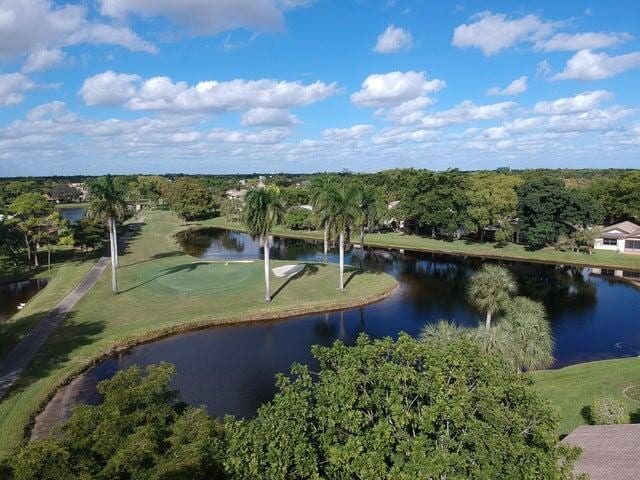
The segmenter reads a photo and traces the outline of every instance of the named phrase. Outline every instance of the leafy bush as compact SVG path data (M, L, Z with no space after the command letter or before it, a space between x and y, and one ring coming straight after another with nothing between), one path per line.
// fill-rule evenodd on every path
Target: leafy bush
M616 399L608 397L603 397L595 400L591 408L591 419L594 424L599 425L608 425L628 423L630 419L628 410L625 404Z
M148 367L146 377L137 365L118 373L110 380L101 383L98 388L105 401L99 406L80 405L57 434L43 441L32 442L16 454L10 463L13 473L4 477L16 480L152 479L159 480L214 480L222 477L219 467L220 427L209 417L204 409L188 407L177 401L177 394L167 388L175 371L174 367L166 363Z
M539 397L526 377L505 372L496 358L484 356L476 343L463 339L446 342L420 342L404 334L395 342L390 339L371 340L363 334L352 348L337 341L331 348L314 346L313 353L319 363L319 373L313 374L304 366L293 366L291 377L279 376L278 381L279 392L273 401L261 407L256 418L249 421L227 419L228 449L225 464L233 479L258 478L266 480L307 479L337 480L359 478L372 480L432 478L518 479L525 478L568 479L576 450L559 444L555 435L556 417L547 403Z
M301 208L292 208L285 214L284 219L284 223L287 228L294 230L306 230L312 228L313 225L312 214L309 210Z

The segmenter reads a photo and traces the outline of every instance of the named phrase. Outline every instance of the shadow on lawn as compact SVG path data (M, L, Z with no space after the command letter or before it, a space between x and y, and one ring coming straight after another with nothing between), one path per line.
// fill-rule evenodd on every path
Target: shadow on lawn
M302 278L304 276L309 276L316 275L319 270L319 266L324 266L324 264L318 263L306 263L304 269L294 275L290 276L286 280L271 296L272 300L276 298L276 296L284 290L289 283L298 278Z
M207 262L194 262L196 263L183 264L171 267L166 268L159 274L138 284L126 289L120 291L119 293L121 294L129 292L145 285L165 276L181 272L190 272L194 271L197 267L206 263Z
M75 357L74 353L80 348L92 344L103 331L105 327L103 321L76 321L74 312L69 312L63 322L47 341L40 351L22 374L20 378L3 399L4 402L19 394L35 383L47 377Z
M177 251L166 252L160 253L153 255L146 259L120 266L119 268L126 268L156 260L175 257L183 255L183 252L176 250Z

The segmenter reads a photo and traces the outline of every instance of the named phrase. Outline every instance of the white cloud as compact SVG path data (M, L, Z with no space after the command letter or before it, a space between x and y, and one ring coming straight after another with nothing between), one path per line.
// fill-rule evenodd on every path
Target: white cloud
M561 115L573 113L584 112L595 109L604 101L609 100L614 97L612 93L604 90L596 90L598 91L584 92L572 97L560 98L553 101L541 101L536 103L533 110L537 113L548 115Z
M594 53L589 50L581 50L568 60L564 70L551 78L554 80L563 80L572 79L584 81L597 80L605 79L616 75L630 69L640 67L640 52L636 52L615 56L610 56L605 53Z
M91 106L96 105L116 105L124 103L133 97L136 93L136 84L140 79L139 75L118 74L110 70L86 79L83 84L79 92L86 104Z
M536 71L536 75L544 78L548 78L552 73L552 68L549 62L545 59L538 63L537 66Z
M424 109L434 103L434 100L428 97L419 97L405 102L404 102L398 106L387 110L381 109L378 115L386 115L387 118L395 123L402 125L411 125L417 123L425 114Z
M489 96L510 96L519 94L525 92L527 89L527 76L522 76L517 79L511 82L508 86L503 89L497 87L493 87L487 90L486 94Z
M558 24L541 20L538 16L530 14L518 19L509 19L505 14L497 14L487 11L478 15L479 19L475 22L470 24L463 24L455 28L452 43L455 47L462 48L475 47L481 49L485 56L490 56L498 54L502 50L523 42L534 42L551 34Z
M113 27L100 23L94 23L87 20L87 12L84 6L73 4L60 5L51 0L2 0L0 11L0 58L11 58L37 50L58 48L85 42L120 45L133 50L152 51L155 47L139 38L131 31L123 27Z
M275 108L267 108L259 107L257 108L253 108L243 114L241 118L241 124L244 126L261 126L284 127L289 127L301 124L299 119L285 109Z
M625 32L617 33L586 32L586 33L571 34L559 33L548 39L537 42L534 46L535 50L540 50L548 52L553 51L574 51L586 49L597 49L608 48L630 40L632 36Z
M31 53L27 58L23 66L22 71L24 73L32 73L52 69L64 63L65 59L65 54L59 49L53 49L49 50L43 49L45 50L38 50Z
M105 15L119 19L122 19L131 14L147 17L161 16L185 27L193 34L207 34L214 35L222 32L241 28L256 32L276 32L284 30L284 11L309 5L314 2L307 0L179 0L101 0L101 12Z
M620 121L628 117L634 113L634 110L617 106L602 110L598 109L594 109L572 115L558 115L550 117L548 123L548 129L563 132L605 131L616 128Z
M336 83L329 84L318 82L306 85L299 82L278 81L269 79L253 80L237 79L225 82L204 81L190 87L186 82L173 82L169 77L155 77L141 82L139 75L118 74L108 71L85 80L80 92L88 105L113 104L121 104L132 110L147 110L180 112L197 111L222 112L256 108L284 109L316 103L340 92Z
M290 134L290 130L285 128L273 128L263 130L256 132L248 132L232 130L218 129L214 130L208 135L208 139L214 142L228 143L254 144L263 145L276 144L282 142Z
M357 106L364 107L387 107L396 106L400 104L440 90L447 84L442 80L437 79L431 80L427 80L425 72L417 72L413 71L403 72L396 71L385 74L371 74L363 83L360 91L356 92L351 95L351 102Z
M372 125L364 124L360 124L347 128L337 128L325 129L322 134L326 139L334 141L341 141L358 140L371 133L375 130Z
M24 93L37 87L28 77L21 73L11 73L9 74L0 74L0 107L12 106L21 103L24 98Z
M389 25L385 31L378 36L376 46L372 49L376 52L384 54L393 53L403 50L407 50L411 48L413 41L411 33L401 28L398 28L393 25Z
M375 145L396 145L406 143L431 143L441 138L441 135L437 132L420 129L412 129L404 127L386 128L373 138L371 142Z
M422 118L420 124L425 128L441 128L455 124L467 123L473 121L480 121L504 118L518 105L516 102L503 102L492 104L478 106L468 99L450 109L438 112Z

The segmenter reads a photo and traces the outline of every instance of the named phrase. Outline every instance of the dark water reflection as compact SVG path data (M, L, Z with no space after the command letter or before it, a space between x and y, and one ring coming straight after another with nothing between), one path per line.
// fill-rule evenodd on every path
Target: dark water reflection
M0 286L0 324L5 322L13 315L19 311L19 304L27 302L48 284L48 280L44 279L30 279L30 280L8 283Z
M398 293L377 304L335 313L310 315L293 319L248 325L215 328L181 335L138 347L102 363L88 373L83 383L79 399L96 402L94 386L99 380L110 377L119 369L135 364L146 365L164 360L175 364L179 372L174 384L189 403L206 405L212 415L232 414L251 417L260 404L272 398L274 391L274 375L278 372L287 372L293 362L313 363L310 353L311 345L331 345L337 338L351 344L362 331L373 337L396 336L401 330L416 336L427 323L443 318L454 320L462 325L475 326L481 316L466 302L465 291L467 279L485 260L436 254L367 249L364 260L365 268L388 272L400 281ZM510 269L518 280L520 294L542 301L548 311L555 341L556 367L585 361L640 354L640 290L631 284L594 275L591 269L520 262L500 262ZM212 230L182 238L182 245L189 254L208 259L245 259L262 257L259 245L245 234ZM271 258L317 261L322 260L321 245L311 240L275 239ZM356 248L347 257L346 262L356 265L361 261ZM337 254L331 254L330 261L337 262Z
M84 216L86 212L86 207L65 207L58 209L61 217L67 220L72 224L74 224L81 220Z

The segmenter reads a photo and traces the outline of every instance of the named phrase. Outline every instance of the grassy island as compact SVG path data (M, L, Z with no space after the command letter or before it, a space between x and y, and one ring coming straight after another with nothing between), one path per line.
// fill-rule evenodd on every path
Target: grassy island
M32 418L58 388L102 357L120 349L185 330L208 326L275 318L361 305L382 299L396 288L396 281L386 273L346 271L347 285L345 292L338 292L338 267L331 264L307 264L303 272L292 278L273 278L273 302L263 303L263 264L259 261L249 263L205 262L184 254L175 243L174 235L184 228L176 217L165 211L153 211L146 214L145 224L122 253L118 275L120 295L112 296L109 274L105 272L91 291L84 296L61 326L48 341L13 389L0 404L0 454L6 454L22 440ZM26 312L15 318L13 328L21 330L23 325L33 325L35 313ZM41 293L44 302L53 283ZM272 262L274 267L295 262ZM6 339L5 350L11 346Z

